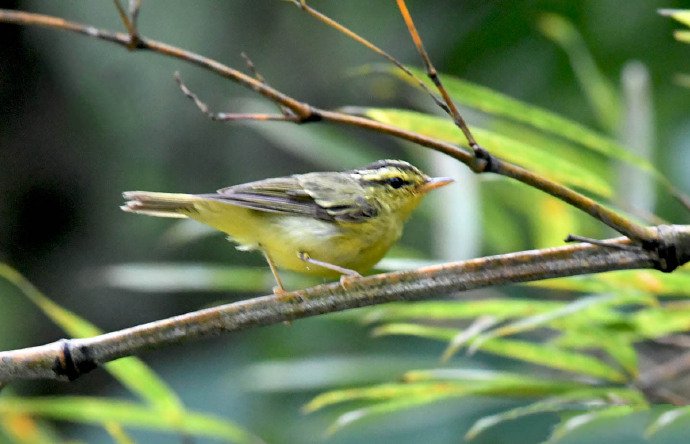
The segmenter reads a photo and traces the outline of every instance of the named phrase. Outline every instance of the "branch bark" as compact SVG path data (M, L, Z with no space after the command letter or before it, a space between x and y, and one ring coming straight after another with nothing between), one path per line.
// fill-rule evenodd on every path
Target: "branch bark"
M202 310L85 339L66 339L36 347L0 352L0 385L23 379L71 380L107 362L127 356L136 355L148 350L190 341L213 335L262 326L360 307L396 301L406 301L436 298L445 294L452 295L474 289L559 277L616 270L659 267L659 259L654 252L633 245L630 239L620 237L604 241L615 247L587 244L578 244L555 248L525 251L421 268L416 270L381 274L348 281L345 289L340 283L327 284L279 295L265 296ZM686 251L690 251L690 226L667 226L663 231L682 238Z

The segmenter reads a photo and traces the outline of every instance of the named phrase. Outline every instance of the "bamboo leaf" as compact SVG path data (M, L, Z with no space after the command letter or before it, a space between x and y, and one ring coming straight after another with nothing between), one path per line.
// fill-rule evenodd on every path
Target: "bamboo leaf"
M690 330L690 303L669 305L659 308L639 310L631 316L631 320L634 325L635 330L641 337L650 338L656 338L673 333L684 332Z
M663 273L651 270L631 270L608 272L595 275L550 279L523 284L533 287L582 292L587 293L618 292L625 290L637 290L647 293L667 297L690 297L690 267L684 266L671 273Z
M690 10L676 9L661 9L657 12L662 15L670 17L679 22L689 27L690 27Z
M621 108L621 100L612 84L604 76L599 69L576 28L567 19L555 14L543 14L538 21L539 28L543 34L561 47L568 55L571 65L582 88L585 92L590 104L602 127L606 129L611 135L617 131Z
M488 394L500 396L519 397L544 396L570 392L588 386L584 383L565 380L553 379L542 377L534 377L524 374L512 372L495 371L479 369L450 368L442 369L418 370L406 372L402 379L407 382L438 382L449 381L469 386L472 391L467 394Z
M372 330L372 335L375 336L398 335L412 336L443 341L450 341L461 331L453 328L434 327L410 323L392 323L380 326Z
M528 405L515 408L493 415L484 417L475 422L465 436L466 440L471 440L487 429L506 421L517 419L524 416L542 413L584 409L589 410L607 405L616 400L628 400L632 403L645 405L644 397L637 391L624 388L585 388L587 389L574 390L561 395L544 399Z
M174 391L145 364L139 359L135 357L128 357L107 364L103 367L131 391L157 408L170 413L182 414L184 407ZM17 271L6 264L0 263L0 275L13 284L48 317L72 337L86 337L95 336L102 333L97 327L55 303L36 288Z
M160 410L127 401L89 397L75 397L63 396L59 397L29 398L7 397L0 398L0 414L29 414L54 419L102 426L114 422L130 427L218 438L229 442L244 443L258 443L262 441L251 435L235 424L211 416L188 412L182 416L162 414Z
M540 148L520 142L489 130L473 126L472 130L476 138L481 140L482 146L497 156L530 169L554 180L576 186L607 198L612 193L607 181L584 168L561 157L553 155L549 150ZM364 108L359 111L373 120L389 124L425 135L466 146L467 142L462 134L452 122L446 118L405 110L370 108Z
M555 444L569 434L585 426L596 422L618 417L625 416L640 410L640 407L626 406L614 406L572 417L556 426L545 444Z
M105 267L100 270L99 275L102 284L131 291L152 292L222 291L255 292L270 290L274 280L269 270L256 267L223 266L214 264L176 264L130 263Z
M651 173L659 180L661 175L648 161L633 154L618 144L615 140L574 121L542 108L518 100L488 88L459 78L448 74L441 73L444 85L456 103L484 112L493 116L510 119L516 122L522 123L550 134L560 137L610 158L627 162L643 170ZM385 65L369 67L369 71L382 71L392 75L407 83L417 87L416 82L410 79L396 68ZM427 79L424 71L414 67L407 67L419 78L424 79L428 86L433 88L433 84Z
M549 344L540 344L510 339L501 339L495 338L482 343L481 350L485 352L515 359L556 369L614 382L624 382L628 379L619 371L600 360L587 354L569 351Z
M346 402L359 401L387 401L399 398L404 399L425 398L429 396L434 397L461 396L469 392L473 387L456 384L442 383L432 381L424 382L403 384L397 383L382 384L368 387L328 391L316 396L301 409L306 413L311 413L332 405Z
M489 316L501 320L536 315L559 309L567 305L562 302L529 299L493 298L492 299L459 301L426 301L410 303L392 303L366 310L364 317L365 322L372 323L376 322L403 321L416 319L447 320L472 319L481 316Z
M35 418L30 415L18 413L9 413L0 416L0 431L5 432L0 434L0 442L4 442L2 438L6 435L11 441L8 442L19 444L53 444L64 443L65 441L61 439L55 430L46 423Z
M673 34L674 38L680 42L690 44L690 31L682 30L677 30L673 32Z
M637 353L633 345L633 340L637 339L638 335L620 331L613 333L605 329L593 327L587 327L579 329L575 328L566 330L557 338L553 342L556 346L580 349L601 349L614 359L627 373L633 377L638 376L638 360Z
M304 412L309 413L337 404L358 401L365 401L378 403L399 400L455 398L480 395L487 396L528 397L559 394L584 387L581 383L543 378L535 378L500 372L480 374L477 370L463 372L459 370L452 375L447 374L443 375L439 369L426 374L422 371L410 372L404 376L410 382L402 383L389 383L365 387L328 391L316 396L302 408ZM433 374L441 377L437 379L426 379Z
M441 357L441 362L446 362L468 342L479 335L486 330L497 324L498 320L493 317L484 315L478 318L469 326L458 333L451 341Z
M554 310L522 318L495 329L476 338L472 346L477 346L482 342L492 338L508 336L527 331L544 326L550 325L553 321L576 314L585 310L592 311L591 308L595 307L601 310L608 311L606 307L597 307L611 302L619 298L614 295L599 295L579 299L574 301Z
M520 340L494 338L483 343L480 349L485 352L552 368L614 382L624 382L628 379L619 371L600 360L592 356L582 353L565 350L550 344L539 344ZM459 330L450 328L426 326L417 324L397 323L399 324L387 324L377 328L374 331L376 335L407 335L443 341L450 341L458 334Z
M651 436L679 421L683 421L687 422L690 418L690 406L685 406L683 407L670 409L658 416L646 430L645 435Z
M327 430L328 435L334 434L343 428L361 420L386 414L389 414L408 409L425 405L445 399L446 395L425 395L412 398L398 399L391 401L381 403L371 406L349 411L339 416L336 420Z

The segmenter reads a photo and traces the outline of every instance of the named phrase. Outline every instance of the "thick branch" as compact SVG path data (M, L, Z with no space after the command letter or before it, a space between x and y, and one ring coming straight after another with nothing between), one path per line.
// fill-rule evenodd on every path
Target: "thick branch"
M473 289L559 277L616 270L658 267L659 258L654 253L633 245L628 238L615 238L605 242L628 247L623 249L589 244L578 244L555 248L526 251L421 268L416 270L375 275L346 282L346 289L339 283L326 284L281 295L265 296L198 311L86 339L63 340L42 346L4 352L0 352L0 384L22 379L41 379L71 380L107 362L123 357L139 354L144 351L221 333L274 324L317 315L390 302L428 299ZM690 226L666 226L665 231L683 239L687 261L690 248Z
M491 172L509 177L546 192L568 203L598 219L623 235L642 242L649 248L655 248L658 240L655 230L641 226L608 209L589 198L569 188L530 172L520 167L490 156L486 160L485 167L478 171L475 156L456 145L362 117L341 112L322 110L288 96L263 82L214 60L164 43L138 36L135 48L132 48L132 37L128 34L112 32L46 15L0 9L0 22L56 28L86 35L118 44L129 49L148 50L200 66L252 89L272 101L290 110L295 114L297 123L324 120L345 125L354 126L404 139L446 154L465 164L476 172Z

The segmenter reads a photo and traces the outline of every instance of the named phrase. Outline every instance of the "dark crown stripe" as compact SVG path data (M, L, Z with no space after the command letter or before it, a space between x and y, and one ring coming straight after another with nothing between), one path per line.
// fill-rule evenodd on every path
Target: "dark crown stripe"
M396 168L402 171L418 172L418 169L412 165L404 161L387 159L385 160L380 160L363 167L358 170L375 170L383 168Z

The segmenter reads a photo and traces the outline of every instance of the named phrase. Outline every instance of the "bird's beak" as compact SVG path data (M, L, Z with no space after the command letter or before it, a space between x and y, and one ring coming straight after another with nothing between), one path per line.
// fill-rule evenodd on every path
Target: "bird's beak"
M454 182L454 179L447 177L437 177L433 178L429 178L425 183L420 186L419 190L424 193L426 193L430 191L444 186Z

